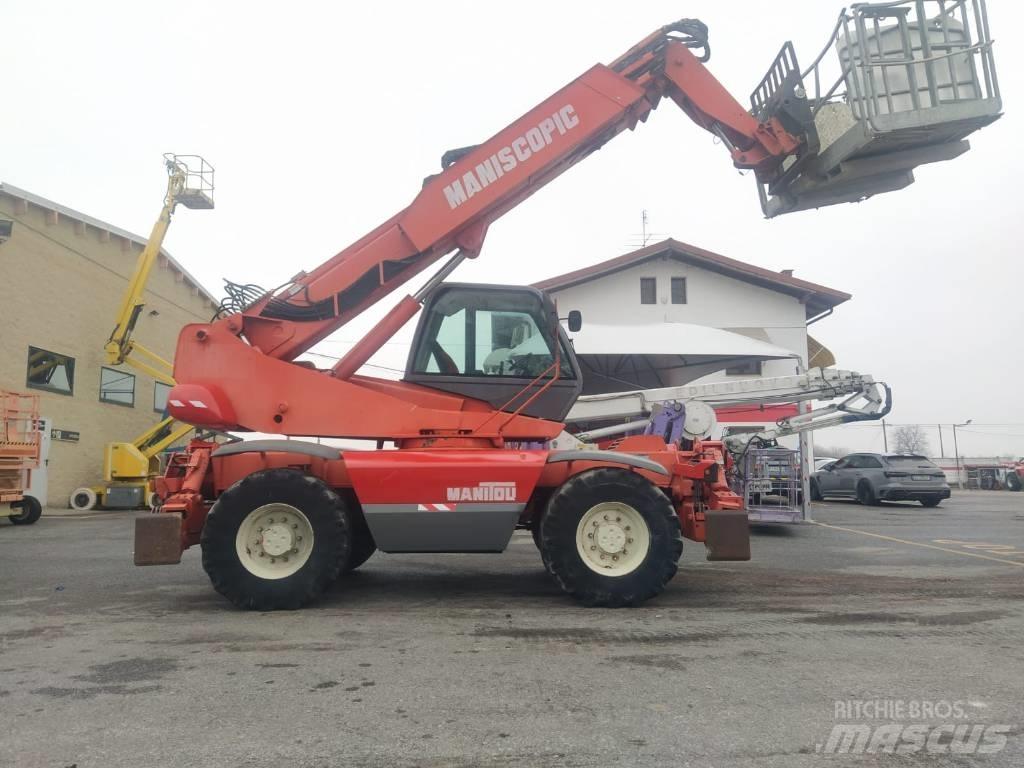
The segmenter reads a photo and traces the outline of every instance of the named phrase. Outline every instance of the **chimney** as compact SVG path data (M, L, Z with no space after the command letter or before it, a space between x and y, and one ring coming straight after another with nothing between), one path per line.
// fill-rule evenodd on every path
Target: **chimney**
M784 276L789 277L793 277L794 271L793 269L784 269L779 272Z

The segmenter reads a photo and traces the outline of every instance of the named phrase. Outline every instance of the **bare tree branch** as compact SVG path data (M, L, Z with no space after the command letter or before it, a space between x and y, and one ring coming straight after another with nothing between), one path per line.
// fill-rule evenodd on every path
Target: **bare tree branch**
M896 453L906 453L928 455L929 449L928 440L923 429L920 425L904 425L895 428L893 445Z

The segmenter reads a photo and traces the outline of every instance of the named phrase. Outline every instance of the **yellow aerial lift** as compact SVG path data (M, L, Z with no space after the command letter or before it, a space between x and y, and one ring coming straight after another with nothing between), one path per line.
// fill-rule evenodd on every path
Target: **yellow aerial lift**
M164 154L168 174L167 189L162 209L143 251L140 255L118 310L115 327L105 345L106 364L114 366L127 364L165 384L174 386L173 364L135 340L133 332L145 305L144 293L149 276L157 260L175 208L179 204L191 209L213 209L214 169L201 156ZM189 433L193 428L168 417L129 442L113 442L105 445L102 483L76 489L70 496L70 507L85 511L94 508L138 508L150 503L148 484L150 477L160 472L159 453Z

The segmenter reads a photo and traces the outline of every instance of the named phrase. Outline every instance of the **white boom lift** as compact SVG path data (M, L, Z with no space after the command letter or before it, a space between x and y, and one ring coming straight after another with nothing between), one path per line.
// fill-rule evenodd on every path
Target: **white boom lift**
M805 373L789 376L709 383L585 396L579 399L565 420L574 434L564 432L552 443L554 448L582 448L591 443L637 432L656 435L679 446L683 441L710 438L717 429L715 407L835 401L777 421L774 428L726 435L721 439L732 460L727 463L728 483L744 500L751 523L796 523L807 519L809 460L804 462L805 471L801 471L798 453L777 446L779 438L847 423L881 419L891 411L891 388L869 376L850 371L816 368Z
M727 439L727 448L732 452L742 451L746 443L757 442L768 443L784 436L852 422L884 418L891 408L891 393L887 384L875 382L871 376L851 371L816 368L805 373L787 376L680 386L583 396L578 399L566 418L567 424L583 425L598 422L619 421L611 425L582 431L572 435L565 433L556 439L558 448L576 447L599 440L652 428L658 415L673 416L681 422L680 436L688 440L710 437L716 426L715 407L744 405L749 406L844 399L779 421L774 429L743 436L740 444L734 439Z

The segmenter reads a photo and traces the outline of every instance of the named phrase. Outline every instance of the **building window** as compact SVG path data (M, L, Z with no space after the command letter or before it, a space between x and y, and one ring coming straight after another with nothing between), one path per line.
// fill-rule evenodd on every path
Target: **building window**
M102 367L99 398L101 402L115 404L130 407L134 406L135 375L111 368Z
M166 412L168 396L172 386L159 381L154 384L154 402L153 407L155 412L162 414Z
M640 277L641 299L641 304L656 304L657 296L657 289L656 278L650 277Z
M73 395L75 358L30 346L28 353L26 385L31 388L39 389L67 395Z
M671 277L671 304L687 304L686 277Z
M726 375L731 375L758 376L762 375L762 361L758 360L753 360L733 366L725 368Z

